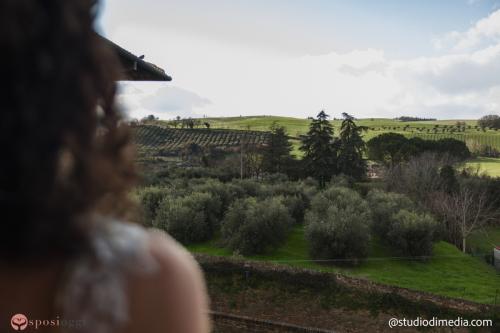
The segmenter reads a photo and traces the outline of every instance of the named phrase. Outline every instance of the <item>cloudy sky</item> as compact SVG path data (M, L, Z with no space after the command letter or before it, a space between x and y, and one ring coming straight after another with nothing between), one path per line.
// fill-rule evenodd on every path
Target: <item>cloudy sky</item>
M392 117L407 115L445 119L477 118L485 114L500 113L500 0L224 0L104 0L99 25L101 33L132 52L164 68L174 81L166 83L121 83L120 101L130 116L138 118L152 113L166 120L178 116L204 116L273 115L300 117L314 116L321 108L334 117L345 111L358 117Z

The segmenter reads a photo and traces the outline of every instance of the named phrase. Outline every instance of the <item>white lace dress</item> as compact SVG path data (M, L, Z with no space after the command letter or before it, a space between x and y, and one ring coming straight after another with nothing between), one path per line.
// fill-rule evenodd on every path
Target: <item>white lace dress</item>
M58 297L58 306L62 312L61 318L70 321L79 321L81 328L62 327L64 332L97 333L110 333L127 322L129 307L126 291L126 277L128 273L148 274L155 271L157 264L148 249L148 232L140 226L110 219L98 218L93 225L91 232L91 251L70 265L65 274L64 284Z

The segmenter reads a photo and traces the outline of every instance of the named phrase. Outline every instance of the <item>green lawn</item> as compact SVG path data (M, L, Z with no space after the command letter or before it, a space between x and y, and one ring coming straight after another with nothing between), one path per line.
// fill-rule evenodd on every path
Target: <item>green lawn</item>
M462 253L455 247L445 242L437 242L434 247L434 257L427 262L419 262L401 259L377 239L371 241L369 258L362 264L355 268L342 268L334 266L329 266L310 261L307 252L307 244L304 238L303 227L299 226L293 229L285 244L267 255L253 256L249 259L271 261L294 266L324 271L339 272L350 275L368 278L381 283L425 291L441 295L467 299L484 303L493 303L498 289L500 293L500 276L493 268L477 258ZM193 252L224 256L230 256L231 252L217 246L217 241L211 241L203 244L194 245L187 247Z
M479 167L479 171L487 174L493 177L500 177L500 158L479 157L467 163L467 167L468 166L475 168Z

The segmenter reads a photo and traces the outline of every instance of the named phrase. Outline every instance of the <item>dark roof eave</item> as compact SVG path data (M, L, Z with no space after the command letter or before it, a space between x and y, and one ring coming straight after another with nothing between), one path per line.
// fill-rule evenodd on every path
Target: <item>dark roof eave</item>
M120 78L120 81L171 81L172 79L163 69L151 63L147 62L121 47L115 43L104 37L100 36L103 40L115 50L119 58L123 68L123 77Z

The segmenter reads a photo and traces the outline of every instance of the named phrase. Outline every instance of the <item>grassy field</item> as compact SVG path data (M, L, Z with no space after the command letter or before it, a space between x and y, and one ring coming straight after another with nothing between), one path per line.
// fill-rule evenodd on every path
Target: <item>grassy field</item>
M434 245L434 257L427 262L419 262L401 258L393 253L377 239L371 240L369 258L359 266L354 268L345 268L317 263L309 260L307 245L304 235L303 227L297 226L292 231L284 245L266 255L249 257L253 259L270 261L300 267L324 271L339 272L350 275L368 278L381 283L425 291L441 295L466 299L484 303L494 303L496 292L500 292L500 274L496 273L493 267L486 264L482 259L463 254L455 247L445 242L439 242ZM190 251L197 253L203 253L221 256L231 256L231 251L216 246L218 241L214 240L206 243L189 246Z
M477 120L446 120L403 122L394 119L376 118L358 119L356 123L369 129L364 134L365 141L385 132L393 132L400 133L408 137L420 137L432 140L451 137L471 144L475 143L485 145L489 145L500 150L500 131L490 130L483 130L476 128L477 124ZM275 122L285 127L291 137L297 137L307 132L311 120L288 117L266 116L249 116L242 117L204 118L202 121L211 123L211 128L235 129L246 130L267 131L273 122ZM458 121L465 122L465 131L458 131L450 132L450 129L455 126ZM340 128L341 120L331 120L337 134Z
M306 133L310 122L308 119L272 116L249 116L247 117L232 117L210 118L205 118L204 121L209 122L213 128L241 129L248 130L268 130L271 124L274 122L286 127L291 136L297 136ZM417 128L432 129L435 125L444 126L453 126L458 120L417 121L415 122L403 122L392 119L380 118L373 118L369 119L358 119L357 124L371 128L375 128L386 131L390 128L399 127L399 131L403 132L401 128L407 125L411 128ZM474 127L478 122L474 120L459 120L465 122L466 126L470 126ZM341 120L332 120L333 125L337 130L340 128ZM465 130L471 132L479 132L472 128ZM495 131L486 131L490 133ZM398 129L393 130L397 131Z
M467 166L474 168L479 168L479 171L487 174L493 177L500 177L500 158L479 157L467 163Z

